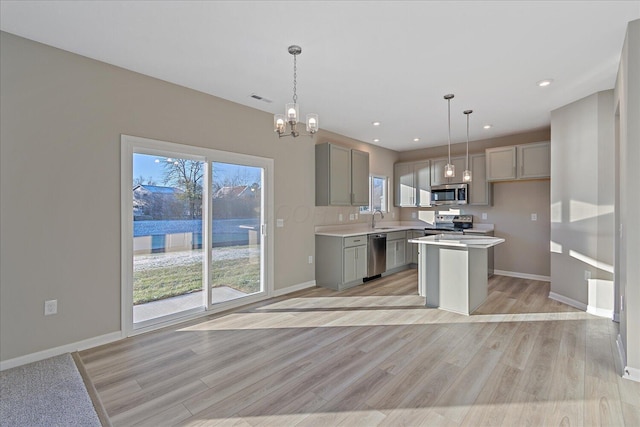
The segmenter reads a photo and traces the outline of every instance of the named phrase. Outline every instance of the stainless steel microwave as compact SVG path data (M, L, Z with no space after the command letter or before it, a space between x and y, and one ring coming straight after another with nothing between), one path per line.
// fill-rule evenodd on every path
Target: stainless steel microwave
M443 205L466 205L468 202L468 184L464 183L459 184L452 184L436 185L431 187L431 204L436 206Z

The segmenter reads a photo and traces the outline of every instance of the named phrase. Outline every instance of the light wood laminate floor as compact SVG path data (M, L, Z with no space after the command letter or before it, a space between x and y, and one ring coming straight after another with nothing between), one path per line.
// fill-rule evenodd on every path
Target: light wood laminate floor
M615 339L617 333L616 324L548 299L549 283L496 276L490 280L490 297L473 316L465 316L424 307L424 299L418 296L416 270L409 270L341 292L312 288L224 315L213 316L81 352L81 357L114 426L220 425L225 426L420 426L541 425L574 426L619 425L640 426L640 384L620 378Z

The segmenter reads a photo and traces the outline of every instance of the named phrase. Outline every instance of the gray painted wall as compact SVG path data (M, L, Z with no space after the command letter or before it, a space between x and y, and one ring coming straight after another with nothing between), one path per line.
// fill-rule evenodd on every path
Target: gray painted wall
M626 353L628 374L640 381L640 261L640 223L636 220L640 207L640 200L638 186L640 180L640 20L635 20L629 24L623 48L614 97L614 107L617 114L616 127L617 148L619 169L616 178L618 185L616 204L616 229L622 232L616 234L615 242L616 264L616 282L617 294L623 298L625 303L619 308L620 334Z
M120 325L120 133L271 158L275 164L275 212L288 219L284 228L275 228L275 290L314 280L314 266L307 261L308 255L314 255L314 141L307 138L277 138L272 129L272 115L8 34L1 33L1 121L0 125L1 185L0 361L119 331ZM42 305L46 299L58 299L58 314L44 318Z
M552 243L551 264L551 292L589 306L612 310L613 288L614 183L614 162L613 91L609 90L595 94L551 112L551 174L551 239ZM608 301L589 301L589 283L585 278L585 271L590 272L592 279L602 279L610 282Z

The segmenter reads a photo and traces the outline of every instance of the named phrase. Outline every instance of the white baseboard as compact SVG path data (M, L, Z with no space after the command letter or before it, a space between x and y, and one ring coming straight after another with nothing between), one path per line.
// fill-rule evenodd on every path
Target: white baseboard
M316 280L310 281L291 286L281 289L274 290L272 294L273 297L278 297L290 293L316 286Z
M628 366L624 366L626 367L622 370L624 371L622 376L624 379L628 379L636 382L640 382L640 369L633 368Z
M640 382L640 369L630 367L626 365L627 362L625 349L620 334L618 334L616 341L618 351L618 355L622 366L623 366L622 378L628 379L636 382Z
M606 318L614 320L614 315L613 310L609 310L596 307L589 305L587 307L587 313L597 316Z
M562 295L557 294L553 292L549 292L549 298L554 300L568 305L583 311L587 311L587 305L578 301L572 299Z
M0 362L0 371L42 360L63 354L87 349L106 344L119 340L123 338L121 331L115 332L91 338L77 342L29 354Z
M538 275L523 273L500 270L494 270L494 274L503 276L519 278L526 279L550 282L551 280L550 276L546 276Z

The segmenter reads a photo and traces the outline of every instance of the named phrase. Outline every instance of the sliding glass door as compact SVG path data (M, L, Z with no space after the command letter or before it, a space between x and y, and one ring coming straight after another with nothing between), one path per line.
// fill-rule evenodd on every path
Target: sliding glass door
M262 254L263 195L263 168L247 165L217 162L211 164L212 178L212 223L211 232L212 250L211 273L211 303L216 304L258 293L264 290L262 275Z
M123 322L127 334L156 327L167 322L209 310L224 309L268 296L271 273L271 256L267 248L273 247L268 237L268 216L272 160L133 137L123 136L123 273Z

